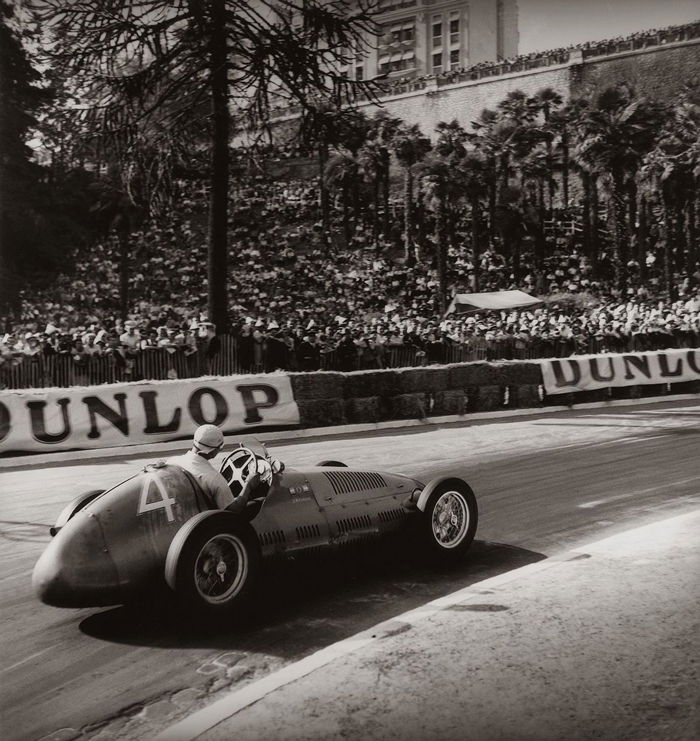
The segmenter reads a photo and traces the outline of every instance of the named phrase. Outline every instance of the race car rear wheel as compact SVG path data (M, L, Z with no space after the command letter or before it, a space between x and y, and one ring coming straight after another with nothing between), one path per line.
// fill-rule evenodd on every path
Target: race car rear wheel
M477 528L478 514L476 499L469 485L458 479L450 479L439 484L428 498L424 510L419 516L419 530L420 536L430 555L443 562L453 562L463 555L472 543Z
M258 579L261 561L260 550L256 535L249 523L233 513L208 511L197 515L184 525L172 541L166 562L166 580L186 608L212 615L230 615L247 607Z

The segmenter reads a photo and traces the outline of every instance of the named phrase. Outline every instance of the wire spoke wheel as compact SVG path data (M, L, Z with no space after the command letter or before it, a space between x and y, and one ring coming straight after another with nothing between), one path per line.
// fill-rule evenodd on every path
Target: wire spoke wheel
M197 591L203 600L211 604L215 604L227 601L233 597L240 591L248 576L249 564L248 552L243 542L237 535L229 533L220 533L209 539L201 548L194 564L194 581Z
M442 547L448 549L454 548L460 545L469 527L470 521L469 507L463 494L457 491L451 490L443 493L437 500L432 511L431 522L433 535L438 544Z

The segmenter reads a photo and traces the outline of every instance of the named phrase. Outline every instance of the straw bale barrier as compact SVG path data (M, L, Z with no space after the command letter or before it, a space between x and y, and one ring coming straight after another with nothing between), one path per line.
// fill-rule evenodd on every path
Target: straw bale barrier
M536 409L547 405L568 406L589 402L599 402L613 398L624 399L668 394L667 386L630 386L557 395L541 399L542 374L539 364L520 361L479 362L439 366L346 372L290 373L292 387L299 408L302 428L364 423L375 423L388 420L424 419L429 416L460 415L504 409ZM700 393L700 381L671 385L671 393Z

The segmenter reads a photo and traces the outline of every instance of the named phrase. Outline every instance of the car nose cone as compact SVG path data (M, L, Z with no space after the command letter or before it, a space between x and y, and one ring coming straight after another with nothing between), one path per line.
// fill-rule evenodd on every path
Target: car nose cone
M36 563L32 578L33 587L38 597L43 603L58 607L83 607L116 604L121 601L118 573L107 548L97 516L93 513L79 512L57 534Z

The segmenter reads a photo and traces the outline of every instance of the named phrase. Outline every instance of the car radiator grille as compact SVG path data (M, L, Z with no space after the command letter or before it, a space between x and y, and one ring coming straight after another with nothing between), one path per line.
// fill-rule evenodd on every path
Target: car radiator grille
M355 492L372 490L378 488L384 488L387 486L386 482L380 474L369 472L341 471L326 471L324 474L330 482L333 489L336 494L345 494Z

